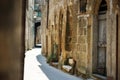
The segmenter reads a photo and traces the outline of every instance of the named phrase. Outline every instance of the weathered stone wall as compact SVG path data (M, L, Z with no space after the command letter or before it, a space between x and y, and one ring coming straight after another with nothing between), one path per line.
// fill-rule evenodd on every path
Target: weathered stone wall
M75 55L73 55L76 41L77 41L76 34L77 34L76 30L77 32L77 22L76 24L77 20L77 2L73 0L71 1L66 0L54 1L55 0L51 1L53 0L50 1L49 14L49 27L48 25L49 32L48 34L49 42L48 46L49 52L47 53L51 54L52 52L52 46L55 42L57 44L59 49L58 50L58 54L61 54L63 58L63 62L65 58L66 60L66 57L72 57L74 56L75 59Z
M120 21L120 13L118 16L118 37L117 35L118 39L117 37L118 41L118 49L117 53L118 51L117 55L118 53L118 58L117 62L118 68L117 66L118 70L117 68L118 74L117 73L118 77L118 80L120 79L120 62L119 64L120 60L120 23L119 25Z
M110 77L112 77L113 80L116 80L116 74L117 76L116 71L116 66L117 68L116 59L116 53L117 55L116 50L116 36L117 38L116 33L116 17L117 19L116 14L117 16L116 10L117 8L115 7L118 5L114 4L116 3L116 0L106 0L107 4L107 12L106 17L107 15L107 20L105 21L107 21L106 25L107 29L106 32L107 30L107 43L106 47L107 45L106 59L107 63L106 61L107 75L108 79ZM93 33L97 32L96 31L96 28L94 27L97 27L98 23L97 19L99 7L100 5L100 1L95 0L97 1L94 3L92 3L96 5L92 7L94 8L92 9L93 13L92 12L93 19L93 23L92 28L93 26L92 31L94 32L92 32L94 38L94 35L97 35ZM91 57L95 58L96 54L95 51L96 53L95 48L95 47L96 46L92 46L93 49L92 50L93 53L92 54L93 56ZM92 68L93 66L93 72L94 70L96 65L95 66L94 64L96 64L95 61L94 62L95 59L92 60L94 67L93 65ZM95 39L93 38L94 41L92 43L94 44L92 45L96 44L95 41Z
M88 56L87 58L88 51L87 53L88 49L87 50L88 46L87 48L88 44L87 39L88 34L87 33L88 21L87 16L80 16L82 17L78 18L79 20L78 24L78 28L77 41L78 39L77 44L77 49L78 53L77 53L79 57L78 59L78 63L79 62L77 67L79 68L79 71L85 74L86 74L87 66L87 62Z
M120 1L118 0L116 0L114 3L114 8L116 9L114 9L116 13L116 40L117 38L116 42L116 46L117 44L116 49L117 50L116 53L117 53L116 56L117 59L115 60L117 61L116 64L117 68L116 69L117 73L116 76L117 78L115 79L119 80L120 78L120 62L119 64L120 60Z
M47 33L47 2L44 2L41 9L42 13L41 19L42 17L41 24L41 38L42 48L42 52L45 56L47 54L48 50L46 45L48 41L46 41Z
M86 10L82 12L80 12L80 4L79 0L50 0L49 9L48 28L44 27L45 26L43 22L42 22L43 26L43 29L47 31L45 31L46 34L43 41L45 40L46 41L43 46L43 52L46 51L48 51L48 57L53 51L53 46L55 42L58 46L58 50L59 58L61 55L62 59L62 64L67 57L73 57L73 58L76 62L76 70L81 73L83 74L87 74L92 75L95 70L96 70L97 64L97 48L98 42L97 44L98 30L98 13L100 5L102 0L90 0L92 1L87 0ZM108 78L111 77L115 80L116 78L116 66L117 68L116 59L116 45L117 47L116 42L117 37L116 34L116 15L119 14L119 8L117 0L106 0L107 6L107 11L106 15L107 19L106 18L107 24L106 22L107 41L106 62L107 76ZM46 17L44 17L43 20L44 22L46 19ZM48 40L46 40L46 36L49 36L48 37ZM48 46L44 45L47 43ZM44 12L46 13L45 9Z
M34 0L28 0L28 3L26 3L28 6L28 8L26 8L26 27L25 31L26 29L25 33L26 31L25 37L25 39L26 43L25 41L26 49L27 50L32 49L34 46L34 24L33 20L34 22L33 18L34 6Z

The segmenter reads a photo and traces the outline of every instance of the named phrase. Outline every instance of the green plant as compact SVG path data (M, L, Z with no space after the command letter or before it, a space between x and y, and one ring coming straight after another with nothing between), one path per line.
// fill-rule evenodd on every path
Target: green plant
M58 57L57 53L58 45L55 43L54 42L52 49L52 51L49 57L48 58L48 62L47 60L48 63L53 62L58 62Z
M48 58L48 62L47 60L48 63L53 62L57 62L58 60L57 59L57 55L52 53L51 54Z

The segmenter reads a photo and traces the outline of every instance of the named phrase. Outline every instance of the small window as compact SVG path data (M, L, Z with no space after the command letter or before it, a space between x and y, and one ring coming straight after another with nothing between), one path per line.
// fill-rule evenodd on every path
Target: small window
M80 0L80 12L82 13L86 12L86 10L87 0Z
M105 0L102 0L99 10L99 14L105 14L107 10L107 4Z

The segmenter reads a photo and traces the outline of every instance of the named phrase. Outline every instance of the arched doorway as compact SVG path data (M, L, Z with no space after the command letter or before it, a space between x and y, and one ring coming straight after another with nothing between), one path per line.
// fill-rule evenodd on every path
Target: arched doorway
M96 49L97 49L95 53L93 54L97 54L96 55L93 60L95 62L95 59L96 61L95 65L96 65L94 73L97 74L101 75L106 76L106 59L107 45L107 34L106 36L107 32L106 30L107 28L106 23L107 17L106 19L107 8L107 4L105 0L102 0L99 8L97 22L97 27L96 25L97 29L96 27L96 33L93 33L97 35L95 36L94 36L96 40L96 44L94 45L96 45Z

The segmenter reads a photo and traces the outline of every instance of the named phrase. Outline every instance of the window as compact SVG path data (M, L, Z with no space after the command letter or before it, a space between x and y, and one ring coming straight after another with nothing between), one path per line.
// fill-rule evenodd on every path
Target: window
M41 12L38 12L38 15L36 16L41 17Z
M87 0L80 0L80 12L82 13L86 12L86 10Z
M107 4L105 0L102 0L101 5L99 9L99 14L105 14L107 10Z

